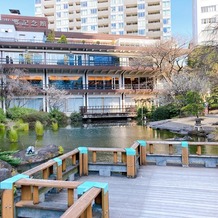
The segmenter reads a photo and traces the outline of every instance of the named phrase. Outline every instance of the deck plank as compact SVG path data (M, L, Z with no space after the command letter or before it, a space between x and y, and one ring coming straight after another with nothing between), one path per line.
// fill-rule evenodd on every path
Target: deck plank
M186 168L169 166L165 167L155 166L144 166L139 169L137 178L131 179L124 177L115 176L109 177L100 177L96 175L90 175L87 177L83 177L79 179L80 182L88 180L90 181L107 182L109 186L109 209L111 218L128 218L132 217L143 218L163 218L167 217L182 218L199 218L203 217L212 218L218 217L218 174L217 169L197 168L188 167Z

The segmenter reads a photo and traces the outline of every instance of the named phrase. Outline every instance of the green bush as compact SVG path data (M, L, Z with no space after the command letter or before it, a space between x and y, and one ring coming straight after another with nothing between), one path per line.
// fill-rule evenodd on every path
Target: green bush
M53 123L51 122L56 122L60 125L58 126L66 126L68 123L68 118L66 114L55 109L53 110L49 113L50 122Z
M4 133L6 129L6 128L5 124L1 123L0 124L0 132L3 132Z
M176 106L172 104L168 104L170 105L161 106L155 109L153 113L152 114L152 120L156 121L159 120L170 119L179 115L180 113L180 109Z
M37 136L43 136L44 132L44 128L42 123L40 121L36 121L35 126L35 131Z
M31 129L34 128L35 124L36 121L40 121L44 126L48 125L49 121L49 114L46 112L38 111L36 112L32 112L34 113L24 115L23 114L22 119L25 123L29 123L29 125Z
M0 123L4 123L6 120L6 115L3 110L3 109L0 108Z
M13 120L22 119L23 116L26 115L36 112L36 110L28 108L18 107L12 107L14 108L10 108L8 109L6 114L8 118Z
M18 135L17 130L13 129L15 128L10 128L9 132L8 133L8 137L10 142L18 142Z
M58 123L56 122L52 122L52 130L54 131L58 131Z
M71 112L70 118L72 123L74 123L82 121L82 117L80 113L74 112L72 114Z

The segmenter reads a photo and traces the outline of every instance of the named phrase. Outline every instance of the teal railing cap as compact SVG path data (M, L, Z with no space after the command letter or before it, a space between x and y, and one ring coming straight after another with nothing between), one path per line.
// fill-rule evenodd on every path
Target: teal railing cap
M81 195L86 192L93 187L95 187L103 189L104 193L104 194L108 192L108 183L93 182L89 181L85 181L85 182L78 186L77 189L77 194L80 195Z
M126 155L131 156L137 155L136 154L136 153L135 149L131 148L125 148L126 151Z
M57 162L58 166L61 166L62 164L62 160L59 158L57 157L52 159L56 162Z
M188 142L186 141L182 141L181 143L182 147L188 147Z
M88 148L86 147L78 147L78 151L79 150L81 154L87 154L88 152Z
M142 146L146 146L147 144L145 140L137 140L138 143Z
M13 183L14 183L19 180L21 179L28 178L29 178L29 176L24 174L18 174L1 182L0 183L0 189L7 189L11 190L13 187Z

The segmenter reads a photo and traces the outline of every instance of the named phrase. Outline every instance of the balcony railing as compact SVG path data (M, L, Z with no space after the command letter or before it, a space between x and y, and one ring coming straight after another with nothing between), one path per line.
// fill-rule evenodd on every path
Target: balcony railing
M0 64L23 64L42 65L52 65L71 66L118 66L116 67L125 66L129 67L129 63L126 61L119 62L115 61L91 61L85 60L87 61L81 60L73 60L55 59L39 59L32 57L34 58L24 58L22 59L18 58L14 58L10 60L9 58L1 58L0 60Z

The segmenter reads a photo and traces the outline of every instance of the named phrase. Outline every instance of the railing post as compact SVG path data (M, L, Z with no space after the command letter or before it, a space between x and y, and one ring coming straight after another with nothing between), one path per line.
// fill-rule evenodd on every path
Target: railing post
M197 145L197 150L196 154L199 155L201 155L202 152L201 145Z
M181 143L182 147L182 166L186 167L189 166L189 159L188 146L188 142L186 141L184 141Z
M80 196L90 189L94 187L99 188L101 188L101 190L100 194L96 197L95 202L96 204L100 204L102 208L102 218L109 218L109 198L108 189L108 185L107 183L93 182L85 181L85 182L78 186L77 188L77 192L78 196Z
M17 175L12 177L5 180L0 183L0 189L6 189L3 191L2 198L2 217L5 218L14 218L14 183L20 179L25 178L29 178L29 176L23 174L19 174Z
M127 177L132 177L132 178L136 177L136 153L135 149L131 148L126 148L126 152L127 164Z
M149 153L152 154L154 153L154 148L153 144L149 144Z
M79 147L78 149L80 153L79 156L79 170L80 176L84 175L88 175L88 151L87 147Z
M173 145L171 144L169 144L169 155L172 155L173 153Z
M52 159L57 163L57 180L62 180L62 160L60 158L57 157L55 158Z
M147 145L146 141L142 140L137 140L137 141L140 145L140 165L146 165L146 145Z
M118 160L117 153L115 150L113 153L113 160L114 164L117 164Z
M97 159L96 151L92 151L92 162L95 163L96 163Z

